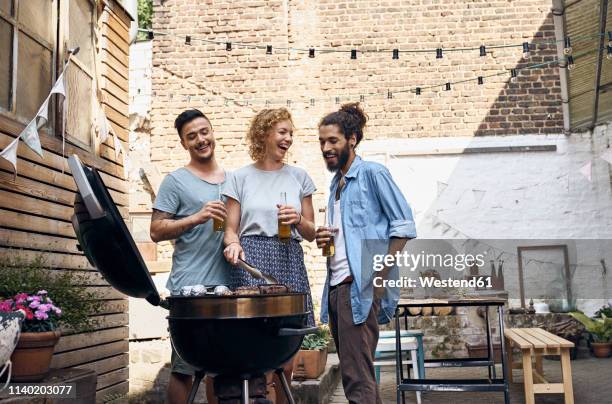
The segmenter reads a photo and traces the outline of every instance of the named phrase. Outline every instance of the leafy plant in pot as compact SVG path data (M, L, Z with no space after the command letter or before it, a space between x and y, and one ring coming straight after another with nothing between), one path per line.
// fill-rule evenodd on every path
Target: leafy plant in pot
M324 372L327 361L327 347L331 337L328 326L321 326L316 333L305 336L299 351L296 355L294 361L294 379L316 379Z
M22 323L21 332L17 346L11 357L13 363L11 382L25 382L40 381L47 375L55 346L60 338L61 331L73 333L89 329L95 322L89 315L99 313L99 305L93 293L83 286L88 284L86 275L78 271L59 271L46 267L44 257L40 256L29 262L18 258L0 259L0 311L8 312L21 311L26 317Z
M612 351L612 318L608 318L605 314L601 314L601 317L593 319L580 312L572 312L570 315L585 326L585 329L589 332L593 339L591 346L594 356L601 358L605 358L609 356Z

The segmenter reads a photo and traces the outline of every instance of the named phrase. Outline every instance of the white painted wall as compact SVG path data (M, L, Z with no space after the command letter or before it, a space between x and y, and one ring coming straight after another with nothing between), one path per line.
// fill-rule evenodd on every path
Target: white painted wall
M601 239L599 243L585 241L570 249L570 263L576 272L573 279L574 289L580 296L611 297L612 279L602 274L601 258L612 268L612 199L611 178L612 166L598 156L609 147L612 139L612 125L597 127L593 133L562 135L459 138L455 137L441 138L396 139L365 141L360 147L365 158L386 164L412 207L416 219L419 238L484 239L556 239L563 244L572 244L572 239ZM491 248L482 244L483 249L496 258L503 252L507 288L518 291L516 243L502 243ZM532 146L537 145L557 145L557 151L456 154L458 149L497 146ZM525 264L525 271L536 276L527 283L538 279L545 285L554 270L535 260L561 262L561 255L548 257L533 256L533 261ZM579 308L591 312L602 305L603 300L579 302ZM580 172L580 168L592 160L592 183ZM543 294L550 293L555 287L549 286L548 293L543 285ZM455 154L434 154L445 150ZM408 152L418 155L401 156Z

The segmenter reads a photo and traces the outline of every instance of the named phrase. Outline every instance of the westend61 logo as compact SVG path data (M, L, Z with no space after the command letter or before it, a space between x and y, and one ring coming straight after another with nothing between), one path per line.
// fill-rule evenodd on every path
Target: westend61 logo
M453 269L457 271L462 271L475 265L481 268L484 264L484 254L426 254L423 250L418 254L413 254L406 251L401 252L399 251L394 254L377 254L373 256L373 270L379 272L386 268L396 266L399 268L406 268L411 271L415 271L420 268L425 269L437 268L440 269Z

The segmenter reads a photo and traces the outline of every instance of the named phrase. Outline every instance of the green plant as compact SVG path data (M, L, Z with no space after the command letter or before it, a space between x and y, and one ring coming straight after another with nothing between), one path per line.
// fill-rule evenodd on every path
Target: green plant
M306 335L301 345L301 350L322 350L326 348L331 338L331 334L329 328L326 326L321 326L316 333L312 334Z
M586 330L592 335L595 342L612 342L612 318L608 318L607 316L602 314L600 318L593 319L580 312L571 312L570 315L575 319L584 325Z
M152 29L152 21L153 7L152 0L138 0L137 12L138 16L138 22L139 28L144 29ZM143 40L147 38L146 32L138 32L138 39Z
M44 289L53 299L53 304L61 309L61 316L57 321L59 325L70 328L76 331L85 331L91 328L96 323L90 316L99 313L100 309L99 300L91 290L84 287L90 282L84 272L70 270L55 270L47 266L43 255L37 257L32 261L28 261L18 258L0 258L0 299L8 299L22 293L33 295Z
M609 318L612 318L612 304L608 304L607 306L603 306L595 313L594 317L602 317L602 315L604 315Z

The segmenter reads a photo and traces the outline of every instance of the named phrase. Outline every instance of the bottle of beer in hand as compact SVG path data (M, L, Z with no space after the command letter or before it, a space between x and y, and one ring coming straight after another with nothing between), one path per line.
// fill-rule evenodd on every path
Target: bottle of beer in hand
M333 231L329 241L322 247L322 255L326 257L329 257L334 255L335 253L335 249ZM328 218L326 214L326 208L322 208L318 210L323 214L324 218L324 227L328 228L329 230L329 222Z

